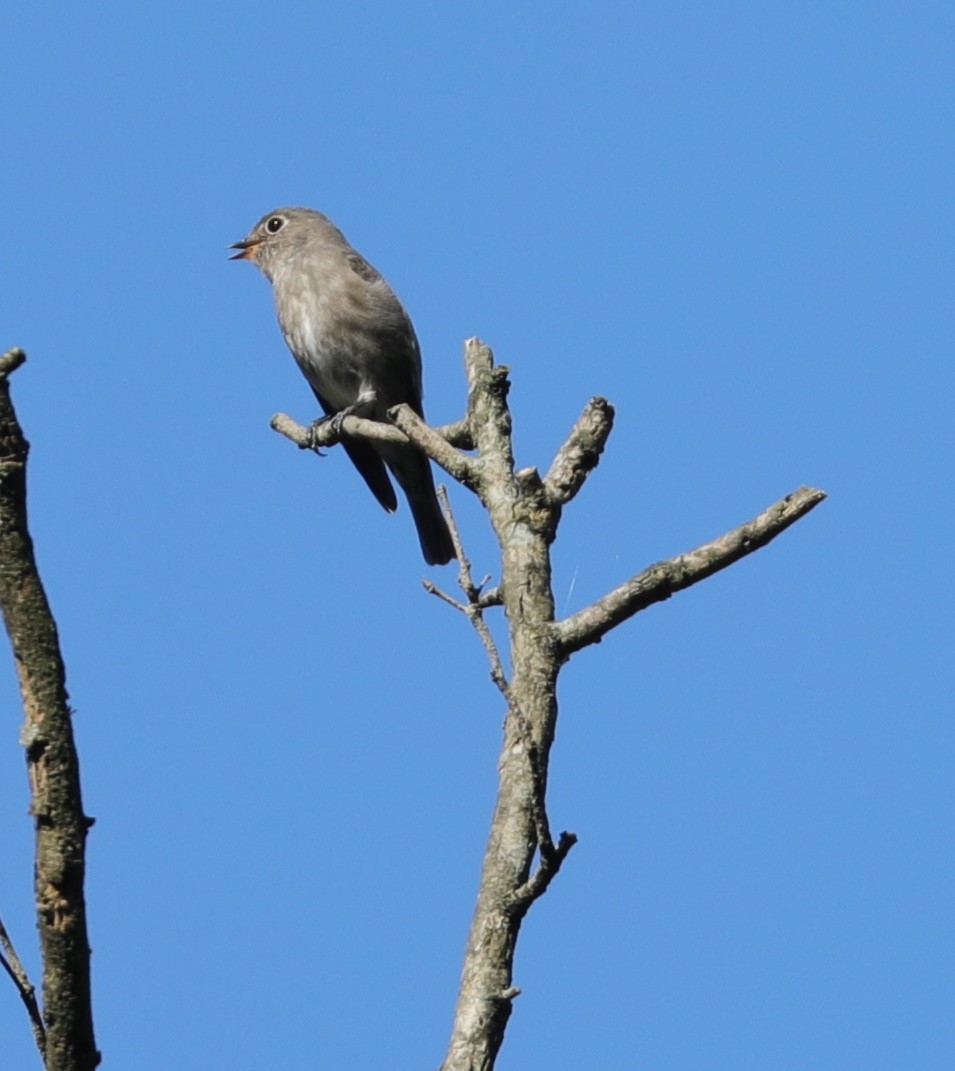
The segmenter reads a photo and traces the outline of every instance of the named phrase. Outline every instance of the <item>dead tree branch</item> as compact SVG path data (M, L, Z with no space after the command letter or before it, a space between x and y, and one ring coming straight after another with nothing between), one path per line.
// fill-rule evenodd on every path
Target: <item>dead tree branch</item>
M599 460L613 426L614 409L604 398L591 398L542 479L537 468L515 469L508 398L508 368L494 365L490 348L473 338L464 347L468 394L466 419L441 429L431 429L405 405L389 412L393 427L347 418L341 423L344 434L375 439L405 437L479 497L489 517L501 551L501 580L495 588L474 585L458 532L447 509L460 564L459 583L465 597L461 602L426 581L426 589L468 616L487 650L493 679L507 701L497 794L465 956L450 1043L440 1071L492 1071L518 989L513 983L513 959L522 921L532 903L547 890L577 838L565 831L554 845L545 804L549 758L557 720L556 681L567 658L637 612L701 580L763 546L823 500L825 493L803 487L752 520L717 540L639 573L592 605L563 620L555 620L550 553L563 507L577 495ZM510 675L508 679L482 614L492 606L503 606L509 630ZM272 425L302 446L331 445L331 438L308 439L307 430L277 417Z
M330 421L304 426L282 412L272 416L270 427L303 449L317 449L336 445L341 437ZM350 415L341 422L341 433L380 442L404 442L407 437L394 426ZM462 420L430 430L439 435L448 443L463 450L473 449L466 420Z
M544 482L552 502L562 504L570 501L583 485L587 477L597 465L613 426L614 408L605 398L595 397L590 399L581 415L555 456Z
M0 357L0 606L13 651L25 713L21 739L25 747L36 836L35 897L43 963L43 1021L45 1028L45 1066L48 1071L92 1071L101 1060L94 1041L91 1002L89 950L84 897L85 843L90 820L83 813L78 762L56 626L39 576L27 524L26 467L28 448L11 402L9 376L26 358L21 350L12 350Z
M610 630L638 612L714 574L764 546L827 498L825 492L813 488L801 487L769 507L757 517L716 539L693 550L654 565L635 575L594 603L556 624L555 629L562 656L566 658L586 646L597 642Z
M491 669L491 678L505 698L509 700L509 686L497 646L484 618L484 610L498 602L488 602L488 593L483 593L482 589L488 578L479 585L475 585L472 578L470 561L464 549L459 530L444 485L438 485L437 495L450 530L458 564L458 584L465 596L466 602L459 602L440 589L430 580L424 580L425 590L435 595L464 614L469 620L477 633L488 656Z
M0 920L0 964L13 982L23 1003L30 1021L36 1044L45 1065L46 1059L46 1035L45 1028L35 994L35 988L30 981L26 971L14 947L4 924Z

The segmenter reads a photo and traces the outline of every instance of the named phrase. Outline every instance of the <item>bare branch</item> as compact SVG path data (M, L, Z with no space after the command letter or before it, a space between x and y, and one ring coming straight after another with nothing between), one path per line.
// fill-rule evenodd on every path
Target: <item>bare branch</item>
M437 427L435 430L451 445L465 451L473 451L475 448L468 419L466 417L461 420Z
M475 489L479 478L479 465L474 459L451 446L441 434L423 421L408 404L403 403L389 410L388 415L411 442L464 486Z
M499 490L503 490L502 480L514 471L514 463L511 440L511 418L506 402L509 391L509 371L506 366L495 366L491 349L479 339L471 338L465 342L465 361L469 387L467 411L472 437L482 463L494 470L493 483Z
M413 442L428 456L448 471L452 477L466 486L474 488L477 478L477 467L475 461L451 444L459 443L468 449L472 448L468 422L461 421L436 429L429 426L405 404L391 410L388 416L395 420L393 424L352 416L345 417L340 423L329 420L319 420L308 426L302 425L284 413L275 414L270 421L271 428L303 449L319 450L338 444L343 437L390 444Z
M598 462L613 426L614 408L606 399L596 396L590 399L565 441L559 449L544 480L545 486L552 501L563 505L574 497Z
M554 849L546 806L546 759L536 741L533 724L523 710L513 690L509 688L506 694L509 705L509 712L519 726L524 738L532 790L527 806L533 820L536 841L542 860L552 857Z
M27 361L25 351L15 346L0 357L0 376L7 377L18 368Z
M533 817L537 843L543 866L549 873L545 881L539 880L535 886L540 891L527 899L525 909L537 896L542 895L567 851L564 851L551 872L555 854L546 807L546 774L532 724L523 711L506 677L498 649L484 618L480 587L473 584L470 562L465 552L445 488L442 484L436 491L451 533L459 566L458 581L468 600L466 604L458 603L437 589L433 591L464 612L477 632L488 655L491 667L491 678L507 701L509 712L522 730L532 781L533 790L529 806Z
M503 595L499 587L484 590L478 601L482 609L503 605Z
M284 413L277 413L271 418L270 427L303 449L316 449L333 446L339 442L341 436L337 434L330 421L319 424L304 425ZM342 422L342 432L351 437L389 443L403 443L408 437L393 425L349 415ZM465 419L432 429L450 445L466 450L473 449L467 420Z
M45 1064L47 1071L92 1071L101 1060L94 1041L91 1003L88 942L84 896L85 842L90 821L83 813L78 762L56 626L36 566L26 515L26 462L28 447L13 409L7 375L0 376L0 606L12 646L25 713L22 739L25 744L36 835L35 896L43 959L43 1003L46 1028ZM0 369L9 370L22 362L23 355L13 350L0 359Z
M468 610L468 605L457 600L440 588L429 578L422 579L422 585L426 592L435 596L458 611L466 614Z
M342 423L343 434L396 443L406 437L457 480L477 492L485 506L501 550L500 585L487 589L488 577L476 583L443 487L437 490L458 558L460 599L424 580L425 589L468 617L488 655L492 679L508 703L498 766L498 790L483 861L476 906L468 935L452 1032L441 1071L492 1071L518 989L513 980L514 955L522 920L535 901L545 893L578 838L564 831L554 845L546 805L549 758L557 723L557 677L566 658L639 610L718 571L766 543L825 497L822 492L803 488L744 526L709 544L638 574L591 606L558 623L555 619L550 552L564 505L572 500L598 463L613 426L614 408L605 398L591 398L556 454L545 478L535 466L516 467L512 448L508 368L495 365L491 349L474 337L464 344L468 392L466 420L432 430L406 404L388 412L394 426L347 418ZM279 415L272 426L305 447L331 446L335 440L334 424L311 432ZM490 607L503 606L509 632L508 671L483 614ZM476 450L476 459L460 450Z
M284 413L278 413L273 416L270 422L272 429L289 439L303 449L318 449L336 445L342 437L331 421L303 425ZM406 437L391 425L353 416L345 417L341 424L341 432L353 437L388 443L400 443L406 441Z
M498 766L498 791L482 867L477 901L468 937L452 1034L441 1071L490 1071L500 1048L517 989L513 981L513 957L523 917L536 896L541 894L568 849L566 843L559 853L551 842L545 805L548 760L556 723L557 648L552 641L553 615L549 551L560 510L550 502L536 468L515 469L511 439L511 418L506 402L509 385L506 368L494 366L490 350L476 338L465 343L469 389L468 414L481 468L480 492L502 551L502 575L499 591L485 593L486 603L503 603L510 635L511 678L507 690L508 708ZM539 849L539 872L531 879L532 862Z
M576 834L566 831L561 834L557 845L549 844L546 848L541 845L539 864L534 874L508 898L507 908L514 913L524 914L533 902L545 893L550 883L556 875L570 850L578 841Z
M424 580L423 585L428 592L435 595L467 616L477 633L488 656L491 668L491 679L510 703L509 687L497 646L483 616L483 611L487 605L497 605L497 603L487 603L482 591L483 584L475 585L472 578L470 562L466 554L444 484L436 488L443 514L448 524L458 563L458 583L466 598L467 602L459 602L440 589L430 580Z
M654 565L634 576L594 603L556 624L555 630L561 654L564 659L586 646L597 642L611 629L645 608L712 575L764 546L826 498L825 492L803 486L771 506L757 517L720 537L693 550Z
M2 920L0 920L0 964L12 980L26 1009L41 1058L46 1063L46 1033L41 1014L36 999L35 990L11 941Z

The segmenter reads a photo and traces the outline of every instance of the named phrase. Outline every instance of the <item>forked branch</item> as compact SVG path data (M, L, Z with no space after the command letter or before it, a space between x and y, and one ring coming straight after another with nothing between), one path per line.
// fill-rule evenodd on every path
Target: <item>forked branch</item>
M542 479L536 467L516 468L512 443L508 369L495 365L490 349L477 338L464 344L468 396L466 420L433 430L405 406L390 412L391 426L346 418L342 432L375 441L405 436L458 480L478 494L487 511L501 551L501 580L494 589L475 583L445 496L441 495L459 559L462 601L426 581L425 588L468 616L487 651L493 680L507 701L503 743L498 764L498 789L465 956L450 1042L441 1071L492 1071L518 989L513 980L514 954L522 921L533 902L544 894L577 838L566 831L553 843L545 803L549 760L557 719L556 684L560 668L574 652L596 641L631 615L717 572L767 543L823 500L824 492L802 487L755 518L708 544L639 573L590 606L561 621L555 620L550 553L563 507L575 497L597 465L612 428L614 409L603 397L590 399ZM510 637L507 670L483 615L493 606L504 607ZM272 425L302 445L316 446L316 441L277 423Z

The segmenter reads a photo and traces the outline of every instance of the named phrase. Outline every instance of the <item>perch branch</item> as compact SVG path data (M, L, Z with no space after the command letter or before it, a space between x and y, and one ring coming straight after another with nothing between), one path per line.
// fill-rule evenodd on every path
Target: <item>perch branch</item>
M315 425L304 425L284 413L277 413L271 418L270 427L303 449L316 449L336 445L340 439L331 422ZM349 415L342 422L342 431L353 437L388 443L403 443L408 438L393 425ZM472 449L467 419L432 429L448 443L465 450Z
M331 421L303 425L283 413L277 413L270 421L271 427L303 449L319 449L336 445L344 435L387 443L400 443L406 441L406 437L391 425L354 416L347 416L341 423L341 435Z
M393 409L389 416L396 419L394 424L352 416L345 417L340 424L340 431L333 421L316 422L310 425L303 425L284 413L275 414L270 421L271 428L303 449L320 450L337 444L344 437L359 439L386 444L400 444L412 441L457 480L467 486L472 486L476 479L475 461L457 448L472 449L468 422L463 420L438 428L430 428L406 404Z

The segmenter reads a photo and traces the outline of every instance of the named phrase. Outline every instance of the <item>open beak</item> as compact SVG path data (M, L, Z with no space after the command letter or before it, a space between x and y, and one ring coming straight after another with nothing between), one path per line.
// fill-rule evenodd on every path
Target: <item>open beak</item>
M227 248L240 250L239 252L229 258L230 260L249 259L254 259L254 252L257 242L246 239L232 244Z

